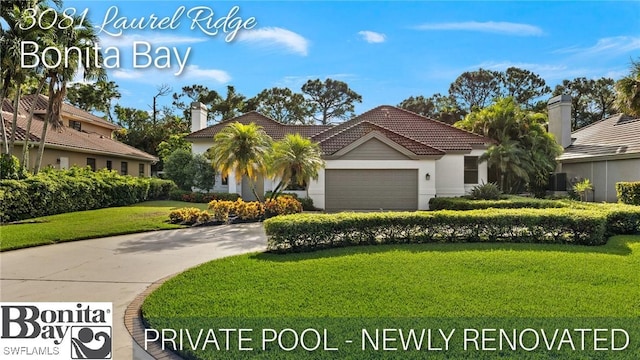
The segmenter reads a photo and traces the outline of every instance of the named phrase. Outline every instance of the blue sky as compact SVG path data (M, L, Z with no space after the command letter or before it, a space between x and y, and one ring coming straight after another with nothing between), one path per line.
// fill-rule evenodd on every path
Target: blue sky
M257 24L251 31L241 31L233 41L225 42L223 33L212 37L197 29L190 29L191 21L184 13L175 29L127 29L118 37L101 34L102 46L117 46L122 58L119 69L109 69L109 78L119 84L122 95L120 105L148 109L158 85L166 82L177 92L182 86L197 83L224 93L227 85L234 85L240 93L250 98L263 89L277 86L299 91L302 84L309 79L329 77L347 82L364 100L355 109L359 113L381 104L395 105L409 96L446 93L449 85L462 72L484 68L502 71L510 66L525 68L541 75L552 87L563 80L581 76L589 78L610 77L617 79L627 73L631 60L640 58L640 2L522 2L340 1L282 2L262 1L66 1L64 7L89 8L89 18L99 27L103 22L108 8L115 5L120 15L131 19L152 16L172 16L181 5L186 11L201 6L214 10L214 20L226 15L233 6L240 6L238 14L243 20L254 17ZM174 75L178 68L173 58L173 69L132 69L132 41L147 41L154 47L176 47L181 56L191 47L186 67L180 76ZM161 101L170 104L170 96ZM111 23L103 29L113 29Z

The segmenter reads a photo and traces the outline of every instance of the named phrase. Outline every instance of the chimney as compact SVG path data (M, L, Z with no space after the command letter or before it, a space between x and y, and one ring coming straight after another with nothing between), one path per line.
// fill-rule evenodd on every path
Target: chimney
M571 109L572 103L571 96L567 95L561 95L551 98L548 102L549 133L553 134L558 144L565 148L571 145L571 117L572 113Z
M193 102L190 107L191 111L191 132L195 132L199 130L204 129L207 125L207 119L208 113L207 109L205 105L199 102Z

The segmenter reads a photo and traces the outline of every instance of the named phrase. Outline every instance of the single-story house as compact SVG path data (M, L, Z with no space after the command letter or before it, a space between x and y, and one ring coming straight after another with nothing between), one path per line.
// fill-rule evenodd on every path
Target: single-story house
M113 139L113 132L120 127L81 109L65 103L62 107L61 112L62 127L58 129L48 128L45 140L45 149L42 162L42 168L49 166L60 169L65 169L75 165L83 167L90 166L95 170L105 168L115 170L122 174L126 174L134 176L151 176L151 164L158 161L157 157ZM26 136L28 136L30 169L34 167L36 159L47 107L48 97L43 95L37 97L30 95L22 97L18 111L16 138L13 154L22 159L22 147ZM2 115L7 131L7 137L10 136L14 109L11 101L5 99L2 108ZM29 134L26 134L26 126L29 110L35 101L35 110Z
M594 189L592 196L594 201L617 202L615 183L625 181L640 181L640 119L627 116L623 114L617 114L571 132L571 97L564 95L553 97L549 102L549 129L556 137L564 148L563 154L558 157L559 165L559 173L565 173L568 186L580 180L588 179L592 182Z
M340 210L426 210L430 199L436 196L460 196L470 191L476 185L487 182L487 164L477 160L493 142L489 139L393 106L379 106L343 123L335 125L285 125L256 112L251 112L206 128L206 109L201 103L193 103L192 108L192 133L185 138L192 143L193 153L203 153L213 145L213 138L224 126L237 121L244 124L255 123L276 141L291 133L297 133L318 143L327 166L320 171L318 179L309 183L305 192L301 193L312 198L315 206L331 211ZM232 175L224 182L218 177L214 190L240 194L245 200L253 198L246 179L233 179ZM271 191L278 182L268 179L258 181L258 192Z

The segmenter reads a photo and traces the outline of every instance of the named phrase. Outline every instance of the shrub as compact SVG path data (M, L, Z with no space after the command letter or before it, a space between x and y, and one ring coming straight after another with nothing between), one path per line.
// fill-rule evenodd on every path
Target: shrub
M265 212L267 217L270 217L280 215L286 215L298 213L302 212L303 208L302 203L292 196L282 195L273 200L267 200L265 203Z
M429 202L429 210L471 210L493 208L500 208L504 209L511 208L561 208L570 206L568 202L560 200L549 200L512 196L505 199L497 200L473 200L462 197L440 197L432 198Z
M235 202L231 201L221 200L214 200L208 203L208 208L213 214L213 219L217 221L228 222L230 213L235 212Z
M587 201L587 196L588 192L593 190L593 186L589 179L585 179L583 180L578 182L572 187L573 191L579 195L581 201Z
M177 189L170 193L170 200L189 202L198 203L208 203L214 200L223 200L234 201L241 197L239 194L233 193L226 193L216 192L206 193L186 191Z
M475 200L497 200L501 197L501 192L496 183L487 183L483 184L474 186L470 192L469 198Z
M325 248L358 245L404 243L453 242L521 242L566 243L589 245L597 245L606 243L606 213L595 210L547 209L504 209L488 211L468 211L464 212L450 211L403 213L390 212L386 213L299 214L271 218L265 221L265 229L268 236L268 250L276 252L291 252L308 251Z
M616 189L618 201L625 204L634 205L640 205L640 182L620 182L616 184Z
M305 211L314 211L319 210L314 206L313 199L309 197L305 197L300 199L297 199L301 202L302 208Z
M107 207L128 205L148 200L166 198L175 186L171 181L149 178L136 178L129 176L122 176L113 171L103 170L94 172L87 168L74 168L66 170L59 170L47 169L34 176L29 177L23 180L0 180L0 221L5 222L75 211L88 210Z
M17 180L25 178L27 175L20 165L19 159L15 156L8 154L0 154L0 179L6 179Z
M181 209L172 210L169 215L170 223L178 223L188 225L192 225L198 222L204 222L209 221L211 216L205 211L201 211L200 209L196 208L179 208Z
M244 202L242 199L238 199L234 204L235 215L236 214L238 218L244 221L257 221L263 218L264 212L264 205L260 202L256 201L248 202Z

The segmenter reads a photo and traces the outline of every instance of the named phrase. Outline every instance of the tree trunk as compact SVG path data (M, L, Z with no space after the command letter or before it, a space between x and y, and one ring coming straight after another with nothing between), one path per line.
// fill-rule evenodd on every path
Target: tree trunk
M1 137L2 143L2 154L9 154L8 145L8 140L7 135L4 118L2 116L2 105L3 105L6 93L6 88L7 87L3 86L0 90L0 124L2 135L1 133L2 139Z
M20 107L20 102L19 102L21 94L21 83L19 80L16 84L16 92L14 97L13 108L13 112L11 128L11 134L9 142L9 148L8 150L10 154L13 153L16 134L17 128L17 123L18 115Z
M55 88L54 79L52 78L49 83L49 97L42 132L39 145L38 154L36 160L36 165L34 170L34 174L36 174L40 171L42 163L43 156L45 145L45 139L49 123L52 121L53 111L53 100L55 92Z
M43 76L41 80L36 93L33 101L29 110L25 132L26 134L23 146L22 165L23 169L29 169L29 148L28 141L29 143L30 130L34 113L37 100L39 97L46 82L47 77Z

